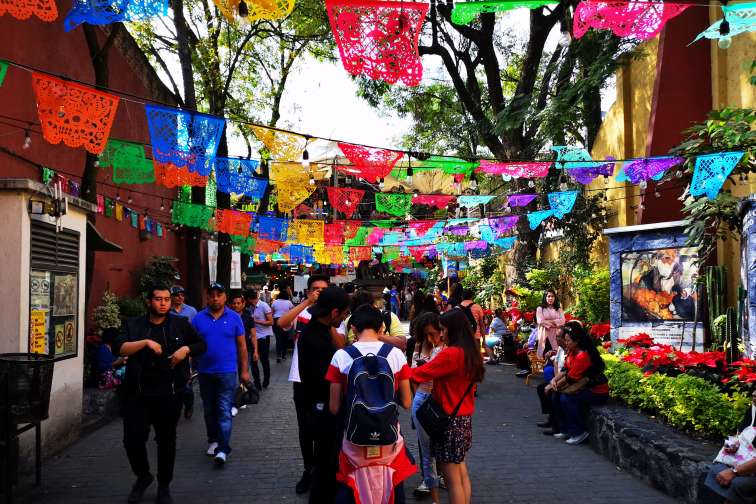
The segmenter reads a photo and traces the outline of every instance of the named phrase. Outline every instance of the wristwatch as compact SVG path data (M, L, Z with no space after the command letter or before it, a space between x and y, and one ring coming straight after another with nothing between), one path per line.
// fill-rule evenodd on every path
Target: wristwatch
M732 467L731 469L734 475L737 476L739 475L738 471L736 467Z

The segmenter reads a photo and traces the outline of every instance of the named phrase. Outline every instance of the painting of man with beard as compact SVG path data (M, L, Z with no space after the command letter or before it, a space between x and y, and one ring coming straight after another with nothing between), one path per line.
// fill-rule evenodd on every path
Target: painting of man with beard
M632 321L641 322L659 320L694 320L697 301L695 284L698 273L696 264L697 252L696 248L667 248L652 250L623 253L621 259L622 283L623 287L622 314L623 321Z

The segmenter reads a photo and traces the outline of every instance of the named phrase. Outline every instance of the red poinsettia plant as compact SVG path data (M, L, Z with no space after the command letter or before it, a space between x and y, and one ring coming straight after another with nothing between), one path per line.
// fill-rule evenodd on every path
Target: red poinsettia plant
M732 381L737 381L743 383L749 383L756 382L756 360L744 358L737 361L730 363L734 371L730 376L723 379L722 383L728 383Z
M523 317L526 322L531 323L535 320L535 312L533 311L530 311L523 313Z
M629 348L638 348L636 347L648 348L654 345L654 342L650 335L646 333L639 333L631 337L618 340L618 343Z

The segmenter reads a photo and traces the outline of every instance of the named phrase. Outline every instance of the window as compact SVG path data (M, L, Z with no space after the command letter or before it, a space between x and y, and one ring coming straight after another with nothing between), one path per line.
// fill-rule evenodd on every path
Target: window
M33 353L45 353L58 359L74 357L78 354L78 290L79 250L80 236L78 232L67 230L56 232L55 226L39 221L33 220L31 226L30 316L29 351Z

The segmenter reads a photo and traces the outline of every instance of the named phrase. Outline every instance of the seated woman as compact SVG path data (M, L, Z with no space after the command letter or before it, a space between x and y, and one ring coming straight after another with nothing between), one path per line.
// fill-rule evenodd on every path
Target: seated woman
M116 357L112 352L111 346L115 338L118 334L118 329L105 329L101 337L101 342L97 349L95 363L95 368L98 379L98 387L102 389L108 389L113 388L121 384L125 369L123 366L126 364L127 357Z
M553 436L560 439L567 438L567 443L573 445L583 443L589 436L582 413L586 406L603 405L608 399L609 391L608 380L604 374L605 364L592 340L579 321L569 321L562 329L564 335L567 354L562 372L544 389L547 394L555 390L553 403L561 431Z
M487 364L496 366L499 362L495 357L492 350L495 344L501 342L505 348L511 347L514 348L514 337L512 333L509 329L509 317L506 311L501 309L496 309L493 318L489 327L489 332L485 339L484 349L488 359Z
M724 503L739 504L750 504L756 501L756 458L750 460L729 465L723 463L715 462L711 467L705 481L705 486L724 499ZM738 429L737 441L731 443L727 452L733 455L738 453L740 443L747 442L748 439L752 439L751 444L756 447L755 429L754 425L756 418L756 388L752 393L752 407L748 408Z
M538 385L536 390L540 401L542 413L548 415L548 419L544 422L536 424L542 428L550 428L551 430L544 431L545 436L560 433L559 422L555 414L552 404L552 396L556 393L550 387L547 393L546 388L557 375L564 365L566 356L564 332L561 329L557 335L557 343L558 347L557 351L551 350L545 354L546 364L543 370L544 382Z

